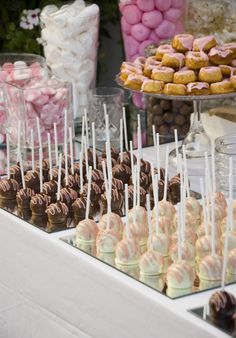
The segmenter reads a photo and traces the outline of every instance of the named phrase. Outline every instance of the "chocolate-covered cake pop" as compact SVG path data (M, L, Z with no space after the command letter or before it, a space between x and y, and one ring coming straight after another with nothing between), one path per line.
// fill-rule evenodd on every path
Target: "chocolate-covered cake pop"
M98 202L101 196L101 192L102 193L100 188L99 187L95 182L91 182L90 199L93 202ZM83 188L83 196L87 196L88 190L88 183L86 183Z
M55 202L56 201L57 187L57 182L53 180L51 180L49 181L44 183L43 186L43 194L45 194L51 197L51 202Z
M55 166L52 170L52 179L56 181L58 181L58 168L56 167ZM61 168L61 178L62 182L65 177L65 169L63 168Z
M111 211L115 213L122 214L121 210L123 205L123 202L124 198L123 193L120 192L116 189L112 189L111 194ZM101 197L103 208L103 213L106 213L107 211L107 202L106 193L103 193Z
M176 204L180 202L180 178L178 174L170 179L169 186L169 197L170 201L174 204Z
M30 207L30 203L31 199L35 194L34 190L30 189L32 188L27 188L23 189L23 188L19 190L16 195L16 200L18 208L25 209L29 209Z
M71 168L71 159L70 155L67 154L68 168ZM65 155L63 155L62 158L62 168L65 168Z
M119 157L119 149L112 147L110 148L111 154L111 158L115 159L117 161ZM106 150L103 150L102 154L102 158L106 158Z
M234 322L234 316L236 308L236 299L234 295L233 294L223 290L221 290L213 293L209 300L210 314L211 318L214 323L226 328L231 327Z
M149 161L146 161L142 159L140 161L140 171L146 173L144 174L149 175L151 170L151 166Z
M160 168L160 178L158 177L158 179L166 180L165 179L165 169L164 168ZM154 175L156 175L157 174L158 175L158 169L159 168L154 168Z
M20 188L18 183L16 180L12 179L4 179L0 180L0 199L9 200L13 200L16 198L17 190L18 192Z
M67 216L69 212L69 209L65 203L58 201L55 203L53 203L48 206L46 210L46 213L48 217L50 223L55 224L65 224L66 222Z
M88 165L93 167L93 153L92 149L88 148L87 148L88 164ZM98 163L98 157L96 153L96 166ZM86 165L86 163L84 159L83 163ZM85 154L84 157L85 159Z
M32 212L32 215L41 216L45 215L46 208L47 208L51 201L51 200L50 196L43 194L37 194L31 198L30 204L30 208Z
M119 156L119 158L117 162L121 164L121 163L126 165L131 168L131 153L127 151L125 152L123 152L122 155L122 162L121 160L121 156ZM136 156L133 153L133 163L136 164L137 160Z
M64 203L68 206L69 210L72 206L72 205L74 202L78 197L78 193L73 189L67 186L67 187L62 188L60 191L60 201Z
M129 205L129 209L132 209L133 207L133 201L134 187L133 185L129 185L128 188L128 193ZM140 205L143 207L145 207L146 203L146 192L140 185Z
M76 199L74 203L73 202L72 207L74 214L75 221L78 222L85 219L86 213L86 209L87 197L83 196L80 196L82 197ZM93 217L95 213L94 212L93 204L94 203L90 202L89 217L90 218L92 218Z
M112 169L112 173L113 177L118 179L122 181L124 185L125 184L128 184L130 180L131 175L131 171L130 167L126 165L123 163L115 165Z
M80 174L80 164L81 163L78 162L74 163L74 173L78 174L79 176ZM83 172L83 176L85 176L86 172L86 165L83 161L82 164ZM71 174L72 174L71 169L70 167L69 172Z
M163 199L164 195L164 180L160 179L162 180L158 180L158 200L161 201ZM148 190L148 192L150 195L151 208L153 208L154 204L154 197L153 188L153 184L151 184Z
M16 180L18 182L21 187L22 183L21 174L21 169L19 163L16 164L11 166L10 169L10 178Z
M39 193L40 189L40 184L39 173L36 171L28 171L25 176L25 184L27 188L31 188L35 193Z
M104 182L103 172L97 169L93 169L91 173L91 181L96 183L99 187L101 189Z
M80 187L80 177L76 172L73 176L73 174L68 175L68 186L73 189L76 190L78 190ZM63 182L63 186L66 186L66 180L64 177Z
M102 171L103 170L102 165L103 160L105 163L106 169L107 167L107 159L105 158L103 158L99 160L97 168ZM117 161L115 159L111 158L111 162L112 168L117 164Z
M43 159L42 162L42 171L43 179L46 183L49 179L49 161L47 159ZM40 169L38 164L35 170L39 175Z
M122 181L116 178L112 178L112 189L117 189L119 192L123 192L124 190L124 185ZM102 192L105 192L105 183L103 183L102 188Z

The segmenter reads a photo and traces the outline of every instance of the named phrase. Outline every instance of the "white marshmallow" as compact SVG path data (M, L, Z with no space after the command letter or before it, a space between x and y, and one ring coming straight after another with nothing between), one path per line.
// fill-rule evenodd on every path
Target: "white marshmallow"
M14 67L15 69L20 68L27 68L27 64L23 61L15 61L14 63Z

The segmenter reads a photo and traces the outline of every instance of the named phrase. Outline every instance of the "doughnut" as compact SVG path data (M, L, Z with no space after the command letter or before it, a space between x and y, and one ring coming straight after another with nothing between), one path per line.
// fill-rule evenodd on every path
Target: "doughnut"
M200 51L209 52L211 48L215 47L217 44L217 42L214 36L208 35L210 36L201 37L194 40L193 45L193 50L196 51Z
M160 66L160 62L156 61L156 64L149 64L145 65L143 72L144 75L150 78L152 73L153 69L159 66Z
M166 84L165 84L164 88L163 93L167 95L186 95L186 86L182 84L178 84L168 83Z
M208 83L204 82L195 82L187 84L187 94L192 95L209 95L210 93L210 88Z
M208 55L201 51L202 52L192 52L190 51L186 53L186 57L185 61L186 65L189 69L197 70L203 67L207 67L209 63Z
M186 68L185 67L183 68L177 72L174 73L174 75L173 82L177 84L187 84L191 82L195 82L196 80L196 75L194 71Z
M154 80L164 81L166 83L173 82L173 80L174 72L175 72L173 68L160 66L155 68L152 71L151 78Z
M234 88L232 81L233 80L222 80L224 81L213 83L210 86L211 95L212 94L221 94L230 93L235 91Z
M170 67L172 68L179 69L183 67L185 62L185 56L183 54L179 53L167 53L163 55L162 62L162 66Z
M223 47L217 46L218 47L213 47L210 51L208 55L211 62L216 65L226 65L230 64L233 58L233 52L230 50Z
M221 70L219 67L209 66L211 67L202 67L199 72L199 74L198 76L200 81L205 82L211 83L218 82L222 81L223 78Z
M141 89L141 91L151 93L162 93L164 86L164 82L162 81L157 81L148 79L143 82Z
M152 64L159 63L160 65L160 61L157 61L155 57L156 56L150 56L146 58L146 60L145 64Z
M123 70L124 69L128 69L134 72L135 73L137 69L143 70L141 69L144 68L136 64L135 66L134 63L125 61L123 63L122 61L121 68L119 69Z
M137 68L133 66L128 65L126 69L124 66L121 67L120 76L119 75L120 80L124 82L130 74L135 74L142 75L143 72L142 71L140 68Z
M233 59L236 58L236 42L230 42L232 43L227 43L222 46L223 48L231 50L233 53Z
M234 75L230 77L230 80L235 90L236 88L236 75Z
M124 85L134 90L140 90L143 82L147 79L145 76L137 74L129 74L127 78L124 83Z
M141 56L137 57L133 62L133 65L137 66L135 67L140 67L142 69L144 67L146 60L146 58Z
M175 35L172 41L172 47L176 49L179 52L186 53L184 52L190 51L192 50L194 38L193 35L189 34L177 34L179 35Z
M155 56L156 60L161 61L163 57L164 54L169 53L174 53L175 51L175 50L171 45L165 44L166 45L161 45L157 48Z
M232 68L233 67L236 67L236 59L233 59L231 63Z
M223 76L228 77L233 76L231 75L236 75L236 67L232 67L227 65L219 65L219 67L221 71Z

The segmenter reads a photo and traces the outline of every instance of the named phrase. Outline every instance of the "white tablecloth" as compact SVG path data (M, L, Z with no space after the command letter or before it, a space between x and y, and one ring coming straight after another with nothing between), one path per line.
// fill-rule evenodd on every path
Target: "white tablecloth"
M0 338L86 338L90 337L99 338L135 338L170 337L181 338L185 337L198 338L228 337L226 335L186 311L190 308L200 306L208 302L210 291L176 300L171 300L155 291L59 240L60 237L73 233L73 229L54 234L47 234L4 211L0 209ZM236 286L232 286L228 288L236 293Z

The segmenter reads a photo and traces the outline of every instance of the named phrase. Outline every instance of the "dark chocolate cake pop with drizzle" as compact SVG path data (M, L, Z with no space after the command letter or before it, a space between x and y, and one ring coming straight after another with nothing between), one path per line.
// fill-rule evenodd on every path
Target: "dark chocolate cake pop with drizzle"
M40 189L40 185L39 174L37 171L28 171L25 176L25 180L26 188L28 188L32 189L35 193L39 193Z
M30 204L30 208L32 212L32 215L39 216L45 216L45 213L46 209L51 202L51 197L44 194L40 193L35 195L31 198Z
M56 201L57 186L57 182L55 180L51 180L49 181L44 183L43 186L43 194L45 194L51 197L51 201L52 203Z
M88 164L88 165L93 167L93 153L92 149L88 148L87 148ZM98 157L96 153L96 167L98 163ZM83 161L85 165L86 165L86 164L85 160ZM85 156L83 157L85 158Z
M118 161L119 155L119 149L115 148L116 147L111 147L110 150L111 154L111 158L112 158L116 161ZM103 150L102 154L102 158L106 158L107 157L106 150L107 149Z
M48 217L49 222L53 224L65 224L66 222L69 211L69 209L66 204L60 201L55 202L57 203L53 203L48 206L46 210L46 213Z
M54 167L52 170L52 179L56 181L58 180L58 167ZM61 170L61 179L62 181L65 177L65 170L63 167Z
M113 177L112 180L112 189L116 189L120 192L123 192L124 190L124 185L122 181L118 179ZM101 191L102 189L102 193L105 192L105 183L103 183L102 187Z
M129 209L132 209L133 208L134 200L133 201L134 195L134 187L133 185L129 185L128 188L128 195L129 205ZM146 203L146 192L140 185L140 205L143 207L145 207Z
M131 171L130 167L126 165L123 163L115 165L112 169L112 173L113 177L118 179L122 181L124 185L125 184L128 184L130 180L131 175Z
M34 190L33 190L30 188L26 188L25 180L24 175L24 170L21 155L20 153L20 165L21 177L22 185L23 187L17 192L16 199L18 208L23 209L30 209L30 203L31 199L35 194Z
M78 174L79 176L80 174L80 164L81 163L78 162L74 163L74 173ZM82 164L83 177L84 176L86 175L86 165L83 161ZM72 174L71 169L69 169L70 174Z
M124 197L122 192L120 192L116 189L112 189L111 192L111 211L120 215L122 214L122 209ZM103 214L106 213L107 213L107 198L106 193L103 193L101 197L103 208Z
M163 200L164 194L164 180L160 179L162 180L158 180L158 199L159 201ZM151 208L155 207L154 206L154 198L153 187L153 183L152 183L149 188L148 191L149 195L150 193L150 198Z
M131 168L131 153L128 151L126 151L122 153L122 157L121 154L120 154L119 158L117 162L121 164L121 163L126 165ZM133 153L133 164L136 164L137 163L137 159L135 155Z
M181 185L180 178L179 174L170 179L169 184L169 197L170 201L174 204L176 204L180 202L180 187Z
M160 177L157 178L160 179L165 180L165 169L164 168L160 168ZM158 176L158 168L154 168L154 175L156 175L157 174Z
M236 307L236 299L234 295L224 290L220 290L213 293L209 300L210 314L212 321L216 324L226 328L231 327L234 322L234 318Z
M78 222L85 219L86 211L87 197L83 196L80 196L82 197L76 199L72 206L74 214L74 219L75 217L76 222ZM95 210L92 202L90 202L89 217L90 218L92 218L94 216L95 212Z
M20 187L22 185L21 172L20 164L18 163L16 164L11 166L10 169L10 178L15 180L19 183Z
M91 178L92 182L95 182L99 187L101 189L104 182L103 172L102 171L97 169L93 169L92 171Z
M105 158L103 158L99 160L97 168L102 171L103 170L102 167L102 162L104 161L107 168L107 159ZM111 158L111 162L112 168L117 164L116 160L113 158Z
M46 183L49 179L49 161L47 159L43 159L42 162L42 169L43 179ZM39 164L37 165L35 170L39 173L40 170L39 165Z
M73 189L77 191L78 189L79 191L80 185L80 177L76 172L73 176L73 174L68 175L68 186ZM66 180L64 177L63 181L63 185L65 188L66 184Z
M66 204L69 208L70 209L75 200L78 198L78 193L73 189L67 186L60 190L60 201Z

